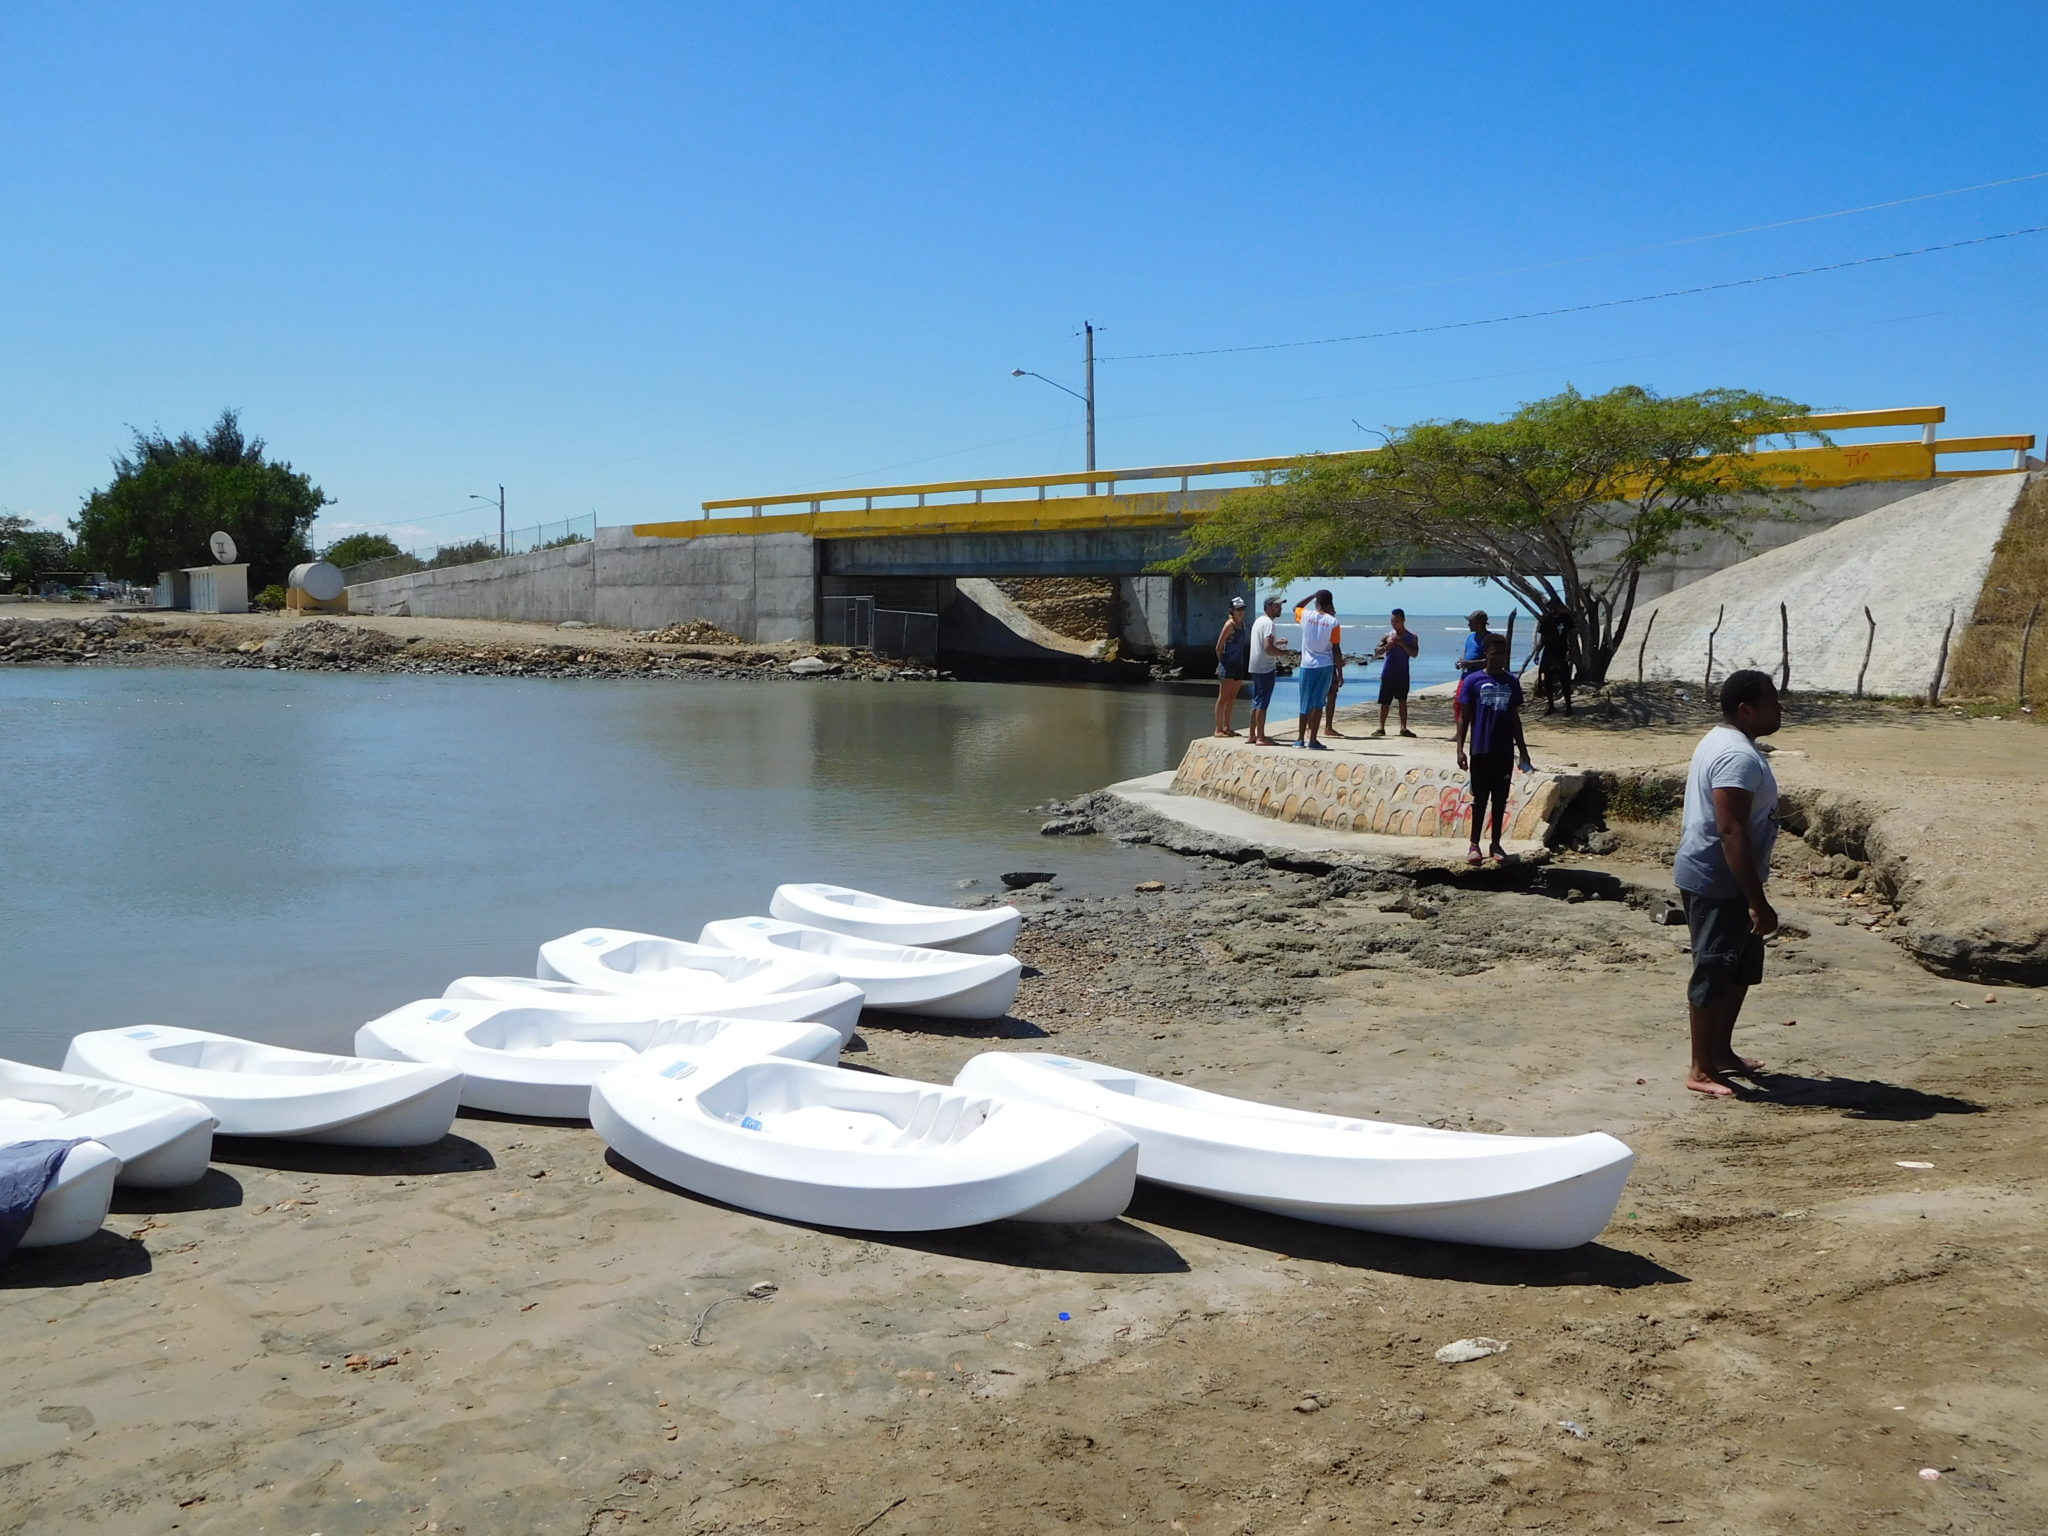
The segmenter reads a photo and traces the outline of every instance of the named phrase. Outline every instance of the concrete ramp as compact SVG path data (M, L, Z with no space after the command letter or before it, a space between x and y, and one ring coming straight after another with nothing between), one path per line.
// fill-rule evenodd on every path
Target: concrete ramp
M1997 542L2029 478L2016 473L1955 480L1718 571L1638 608L1608 674L1614 680L1634 680L1639 648L1648 634L1642 667L1644 677L1705 682L1709 633L1715 629L1712 685L1736 670L1754 668L1778 676L1781 658L1780 603L1788 612L1791 688L1846 692L1854 689L1870 635L1865 606L1876 624L1863 690L1876 695L1907 696L1924 693L1931 682L1943 633L1953 612L1958 642L1975 613Z

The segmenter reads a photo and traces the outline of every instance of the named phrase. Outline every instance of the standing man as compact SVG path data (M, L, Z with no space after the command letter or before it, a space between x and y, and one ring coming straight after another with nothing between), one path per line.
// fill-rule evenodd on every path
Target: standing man
M1301 609L1301 662L1297 677L1300 713L1296 746L1314 750L1329 750L1318 738L1323 710L1334 672L1336 648L1342 634L1334 616L1334 599L1328 588L1314 592Z
M1262 615L1251 626L1248 669L1251 688L1251 716L1247 740L1249 744L1274 746L1281 745L1266 733L1267 714L1282 661L1290 649L1276 637L1276 624L1283 609L1282 600L1276 592L1264 598Z
M1475 610L1467 616L1468 632L1457 667L1460 685L1453 698L1454 722L1462 722L1464 693L1462 685L1463 679L1485 668L1486 645L1489 638L1489 615L1483 610Z
M1762 671L1742 670L1727 676L1719 693L1723 723L1708 732L1694 751L1688 773L1681 835L1674 868L1690 931L1693 968L1688 993L1691 1059L1685 1087L1717 1099L1737 1092L1729 1077L1757 1073L1763 1064L1735 1055L1731 1035L1749 987L1762 981L1764 940L1777 930L1779 920L1764 891L1777 827L1778 786L1757 740L1776 731L1783 720L1774 682Z
M1215 736L1232 738L1238 734L1232 726L1235 698L1248 677L1249 641L1246 624L1246 601L1241 595L1230 598L1229 615L1216 641L1215 649L1218 660L1219 691L1215 713Z
M1406 628L1404 610L1396 608L1391 611L1391 629L1379 642L1370 659L1382 661L1379 692L1379 724L1372 736L1385 737L1390 706L1399 703L1399 735L1412 738L1416 735L1409 727L1408 702L1410 687L1410 661L1419 654L1419 637Z
M1536 621L1538 669L1538 688L1546 703L1545 716L1555 712L1557 696L1562 695L1564 712L1568 717L1572 712L1571 699L1572 679L1571 640L1575 625L1574 616L1562 603L1552 599Z
M1490 839L1487 856L1497 862L1506 860L1500 837L1517 753L1522 772L1533 771L1521 720L1523 693L1519 680L1509 669L1507 638L1488 634L1482 671L1468 673L1457 689L1462 706L1456 733L1457 767L1470 771L1470 843L1466 862L1472 866L1481 863L1480 834L1482 821L1490 814ZM1472 745L1469 757L1466 749L1468 734Z

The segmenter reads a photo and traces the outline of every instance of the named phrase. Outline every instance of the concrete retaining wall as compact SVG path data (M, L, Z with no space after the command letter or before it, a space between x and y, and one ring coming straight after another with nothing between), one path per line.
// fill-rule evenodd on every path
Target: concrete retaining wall
M1778 676L1781 658L1780 603L1788 610L1792 689L1852 691L1871 635L1863 613L1867 605L1876 625L1864 687L1869 694L1909 696L1926 692L1951 611L1959 638L1976 609L1993 551L2028 477L2017 474L1950 481L1708 576L1636 609L1609 676L1632 681L1646 630L1645 677L1703 682L1709 633L1723 614L1715 640L1712 687L1734 670L1753 668Z
M428 617L473 618L558 623L568 620L594 621L595 545L584 543L488 561L420 572L347 588L350 612Z
M644 629L692 619L704 619L733 634L755 642L815 641L818 580L816 541L803 534L732 535L682 539L637 536L629 526L597 530L596 623L617 628Z
M621 527L599 529L596 541L355 585L347 589L352 612L556 623L575 620L628 629L649 629L700 618L744 639L762 642L815 640L815 542L802 534L688 539L641 538Z
M1471 807L1466 774L1442 758L1335 750L1314 754L1283 749L1247 747L1239 742L1210 738L1190 743L1172 783L1174 792L1224 801L1275 819L1337 830L1423 837L1467 837ZM1503 836L1518 841L1541 840L1583 786L1583 776L1551 773L1515 774Z

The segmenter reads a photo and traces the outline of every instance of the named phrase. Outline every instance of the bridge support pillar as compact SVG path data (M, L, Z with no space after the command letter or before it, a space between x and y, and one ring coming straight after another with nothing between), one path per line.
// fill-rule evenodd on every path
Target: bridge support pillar
M1121 618L1120 653L1127 658L1174 661L1195 676L1213 676L1215 639L1228 616L1231 596L1251 597L1251 587L1240 578L1233 576L1172 576L1144 575L1119 578Z

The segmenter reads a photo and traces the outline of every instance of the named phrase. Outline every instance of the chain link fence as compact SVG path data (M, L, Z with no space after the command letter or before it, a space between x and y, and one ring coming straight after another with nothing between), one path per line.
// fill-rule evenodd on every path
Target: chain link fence
M592 541L596 530L595 513L507 533L502 548L495 534L426 547L343 567L343 579L349 586L428 570L445 568Z

